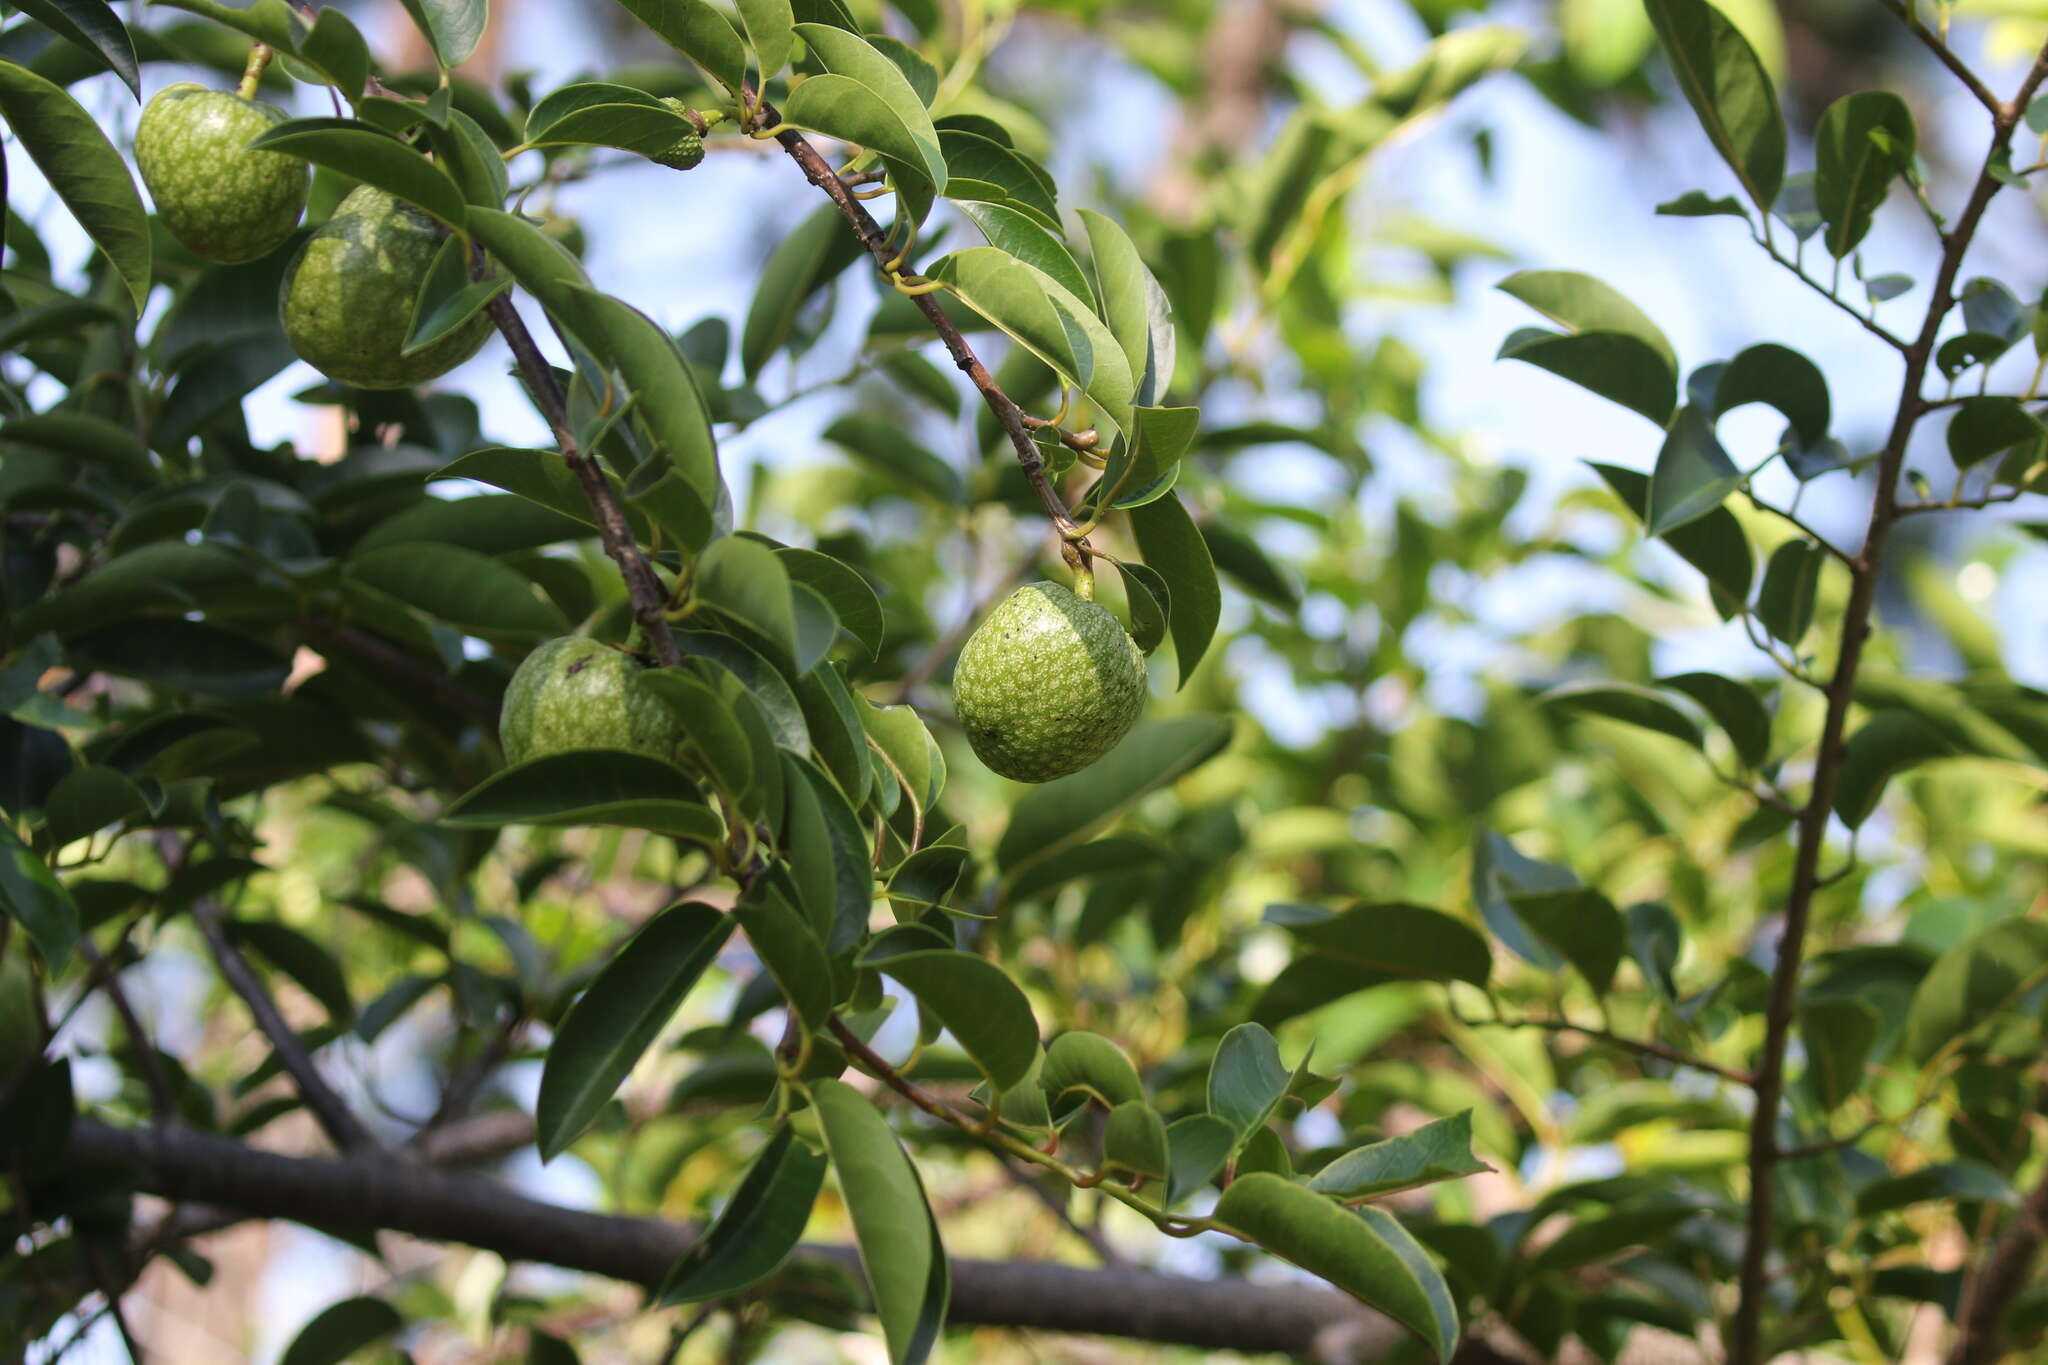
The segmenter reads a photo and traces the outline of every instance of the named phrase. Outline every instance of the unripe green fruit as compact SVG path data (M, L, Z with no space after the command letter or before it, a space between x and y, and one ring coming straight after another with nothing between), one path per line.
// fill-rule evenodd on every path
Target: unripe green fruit
M686 130L668 149L650 158L659 164L678 170L689 170L700 164L704 158L703 135L693 127ZM663 103L680 116L688 119L691 113L684 101L675 97L665 97Z
M432 217L382 190L364 184L345 196L330 219L314 232L286 272L281 292L280 315L291 349L332 379L364 389L406 388L441 375L476 353L491 331L490 318L482 311L440 340L407 357L401 352L409 333L414 302L444 238Z
M188 249L215 262L231 264L255 260L278 248L296 227L306 204L311 176L308 164L280 152L248 149L248 142L289 117L274 106L186 82L165 88L150 101L139 122L135 142L135 160L164 226Z
M626 749L675 762L683 735L671 712L655 697L631 686L643 667L633 656L586 637L565 637L547 642L530 653L516 671L504 697L500 723L500 739L508 762L516 763L567 750L594 748Z
M1022 586L990 613L964 645L954 675L954 695L958 713L975 754L995 773L1021 781L1044 782L1088 767L1124 738L1142 710L1146 684L1145 660L1131 636L1108 610L1053 582L1042 581Z
M26 954L18 948L0 955L0 1085L4 1083L40 1052L42 1045L41 1021L36 1012L34 993Z

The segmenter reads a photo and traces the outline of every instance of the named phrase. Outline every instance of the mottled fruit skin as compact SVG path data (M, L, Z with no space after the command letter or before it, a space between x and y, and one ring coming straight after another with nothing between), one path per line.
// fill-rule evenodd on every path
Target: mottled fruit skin
M703 135L694 129L684 132L668 149L650 158L659 164L678 170L692 170L704 160ZM690 112L684 101L675 97L667 97L662 102L680 116L688 117Z
M365 389L405 388L439 376L476 353L492 328L488 315L480 312L449 335L409 357L400 353L410 330L414 301L443 240L431 216L367 184L346 195L331 218L313 233L285 273L279 311L292 350L334 380Z
M308 164L279 152L247 149L248 142L289 117L276 107L188 82L166 87L151 100L140 119L135 140L135 160L160 217L172 235L193 252L219 263L235 264L259 259L282 245L296 227L306 205L311 178Z
M1135 642L1108 610L1053 582L1042 581L1022 586L994 610L966 642L955 670L953 695L974 754L994 772L1021 782L1044 782L1086 768L1124 739L1142 710L1146 688L1145 661Z
M25 953L16 948L0 956L0 1086L40 1052L42 1044L40 1020L37 1015L29 967Z
M500 737L507 761L515 764L561 751L594 748L625 749L676 762L683 733L670 712L659 700L631 686L643 666L630 655L586 637L566 637L547 642L530 653L517 669L505 695L500 718Z

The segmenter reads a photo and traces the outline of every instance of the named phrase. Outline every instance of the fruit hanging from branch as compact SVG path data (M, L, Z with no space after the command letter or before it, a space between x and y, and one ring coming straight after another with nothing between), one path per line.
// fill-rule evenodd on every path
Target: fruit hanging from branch
M187 82L166 87L151 100L140 119L135 140L135 161L164 225L179 242L197 254L224 265L257 260L280 247L297 226L306 206L311 168L304 162L279 152L250 149L247 143L288 118L276 106Z

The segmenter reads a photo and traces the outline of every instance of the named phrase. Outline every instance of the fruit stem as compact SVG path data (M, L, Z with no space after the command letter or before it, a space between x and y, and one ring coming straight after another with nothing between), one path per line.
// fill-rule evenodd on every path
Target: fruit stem
M1094 601L1094 578L1089 552L1078 540L1062 539L1062 556L1074 574L1074 594L1086 601Z
M272 57L272 49L266 44L260 42L253 44L236 94L243 100L252 100L257 93L263 75Z

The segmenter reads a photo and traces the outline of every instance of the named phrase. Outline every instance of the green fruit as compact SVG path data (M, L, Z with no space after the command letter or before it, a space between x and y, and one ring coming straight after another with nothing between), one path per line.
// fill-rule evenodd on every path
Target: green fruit
M135 160L164 225L187 249L217 262L231 264L256 260L279 247L294 230L307 203L311 169L303 162L279 152L247 149L248 142L289 117L276 107L187 82L167 87L152 99L140 119L135 140Z
M17 949L0 955L0 1085L42 1050L41 1021L37 1014L29 966L25 953Z
M415 299L440 247L443 235L432 217L380 189L360 185L341 201L332 217L312 234L284 276L279 311L291 349L332 379L364 389L405 388L439 376L476 353L491 331L489 316L482 311L448 335L410 356L400 353L410 330Z
M703 135L694 124L664 151L650 158L659 164L678 170L688 170L700 165L704 158ZM662 101L671 111L686 119L690 119L691 113L684 101L675 97L667 97Z
M598 748L626 749L675 762L683 733L671 713L657 698L631 686L643 667L633 656L586 637L565 637L547 642L530 653L517 669L504 697L499 736L508 762L516 763L567 750Z
M994 772L1023 782L1044 782L1085 768L1111 749L1128 733L1142 709L1146 687L1145 661L1135 642L1109 611L1050 581L1022 586L989 614L963 647L954 676L955 704L974 753Z

